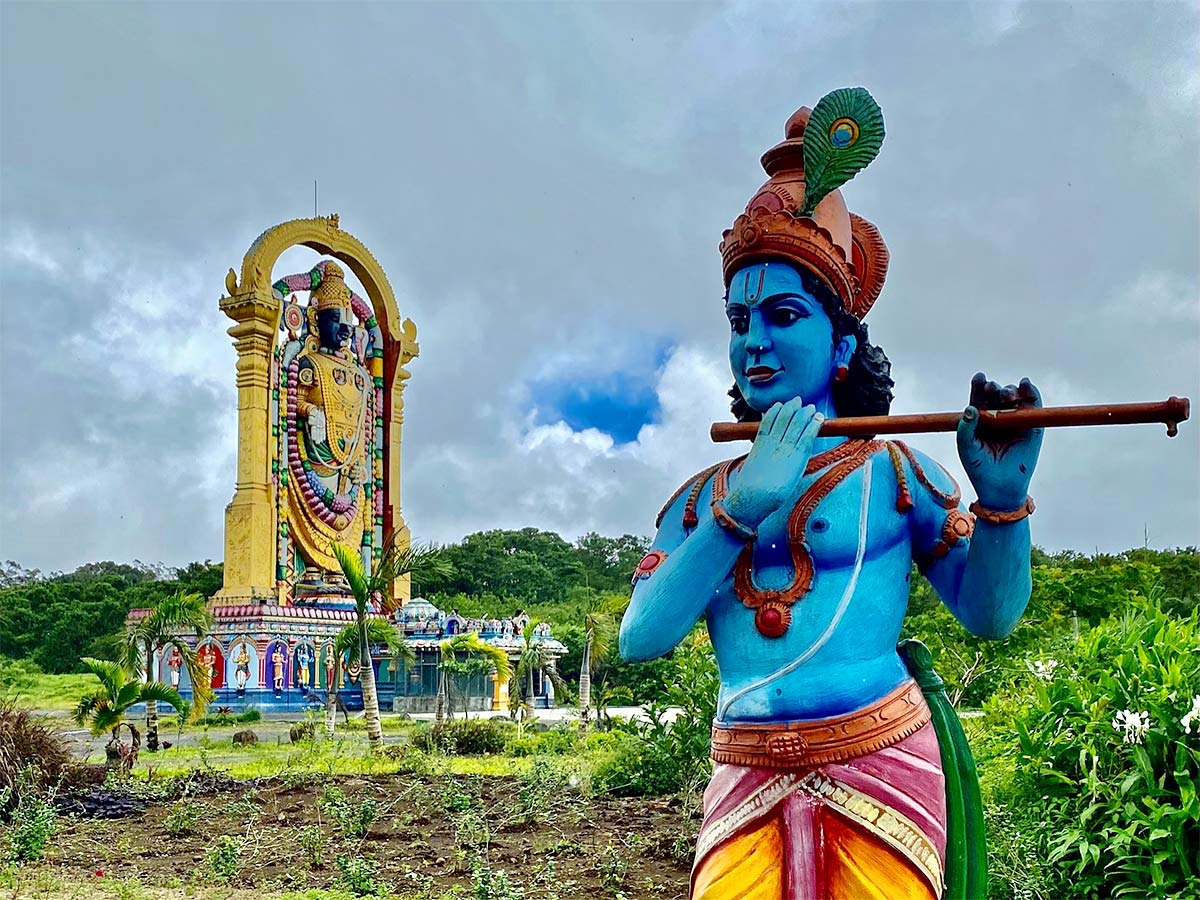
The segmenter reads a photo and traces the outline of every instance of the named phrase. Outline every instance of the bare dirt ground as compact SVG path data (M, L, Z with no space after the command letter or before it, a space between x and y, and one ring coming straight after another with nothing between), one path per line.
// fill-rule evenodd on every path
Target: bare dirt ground
M42 863L66 880L125 879L147 884L223 885L269 892L325 888L354 890L354 884L402 898L501 897L493 883L505 879L527 900L613 897L684 898L699 815L680 801L585 796L548 770L536 769L522 777L398 775L315 779L276 779L232 785L216 793L148 803L142 812L118 819L65 818ZM480 893L480 882L493 884L492 893ZM371 819L361 835L355 833L364 819Z

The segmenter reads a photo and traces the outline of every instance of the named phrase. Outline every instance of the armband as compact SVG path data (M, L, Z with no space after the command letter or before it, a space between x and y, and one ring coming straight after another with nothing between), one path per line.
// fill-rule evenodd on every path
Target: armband
M711 507L713 517L717 524L747 544L757 539L757 530L739 522L730 515L723 502L715 499Z
M1030 516L1035 511L1035 505L1032 497L1027 496L1025 501L1019 508L1009 511L997 511L986 508L977 500L970 505L969 509L977 518L994 525L1011 524L1022 520Z

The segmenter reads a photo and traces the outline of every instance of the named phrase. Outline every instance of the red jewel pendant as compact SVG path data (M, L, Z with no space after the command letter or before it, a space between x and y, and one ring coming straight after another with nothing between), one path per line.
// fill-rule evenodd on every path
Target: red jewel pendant
M785 634L791 623L791 609L787 605L768 602L760 607L756 612L754 620L756 629L766 638L777 638Z

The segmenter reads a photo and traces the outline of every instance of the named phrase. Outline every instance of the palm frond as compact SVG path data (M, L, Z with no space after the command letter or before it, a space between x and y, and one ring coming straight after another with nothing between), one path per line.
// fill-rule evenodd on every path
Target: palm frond
M211 686L211 679L210 674L201 662L199 653L182 640L170 639L166 645L178 649L192 685L193 697L192 709L188 711L192 720L202 717L204 708L207 704L211 703L215 696Z
M160 682L150 682L138 685L139 689L138 696L135 702L151 700L168 704L178 711L184 700L176 689Z
M139 701L141 695L142 683L134 681L124 684L114 699L113 706L120 710L124 710Z
M103 660L85 657L80 660L87 670L97 677L110 699L115 700L121 688L127 681L126 672L119 663L108 660Z
M396 660L400 660L410 665L416 662L415 652L409 647L400 631L384 619L374 617L367 620L367 633L368 643L374 646L387 645L389 656Z
M90 728L93 734L99 735L112 730L123 721L123 712L106 706L94 711Z
M338 633L334 642L334 651L339 657L348 654L350 663L357 662L360 651L360 631L357 623L352 623L342 628Z
M360 554L356 551L352 550L337 542L333 542L330 549L337 560L351 590L360 607L364 608L370 601L371 590L370 581L367 574Z
M593 672L610 657L616 643L617 631L616 621L611 614L600 612L589 614L585 619L585 632L591 636L591 644L590 667Z
M87 724L96 711L110 700L103 688L97 688L94 692L81 697L72 714L73 720L80 725Z
M397 578L408 575L417 580L448 577L454 571L443 548L430 544L398 544L394 535L382 550L379 559L375 562L370 580L371 593L378 592L382 599L383 612L389 613L395 609L396 601L391 595L390 585Z

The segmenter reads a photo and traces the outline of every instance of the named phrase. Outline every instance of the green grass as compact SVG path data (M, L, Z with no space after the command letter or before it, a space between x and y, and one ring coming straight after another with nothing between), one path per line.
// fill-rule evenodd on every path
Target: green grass
M96 677L88 673L60 674L48 674L40 673L35 675L23 675L13 684L0 687L0 698L14 700L19 707L45 712L68 712L74 709L82 695L96 688L98 684Z
M174 747L154 754L142 754L133 775L145 778L163 778L181 776L193 770L209 768L224 771L236 779L297 776L337 776L394 774L406 768L406 761L390 758L384 754L371 755L365 736L358 733L341 733L333 739L320 738L311 745L278 744L266 742L249 747L235 747L227 740L207 742L205 746ZM438 774L503 776L517 774L532 766L532 759L501 756L449 756L435 755L429 757L432 772ZM90 762L103 763L103 754L97 753L88 758Z

